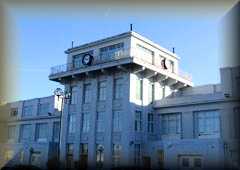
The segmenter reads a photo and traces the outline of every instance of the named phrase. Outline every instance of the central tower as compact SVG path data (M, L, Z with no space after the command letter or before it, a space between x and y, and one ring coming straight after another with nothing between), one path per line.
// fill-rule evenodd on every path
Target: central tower
M153 112L152 108L152 104L155 100L159 100L182 88L193 85L190 76L186 75L179 71L179 57L175 54L163 48L146 38L132 31L124 33L68 49L64 52L67 54L67 63L63 65L53 67L49 76L50 80L58 82L65 86L65 90L71 93L71 100L64 104L64 108L61 120L61 148L60 157L67 167L73 167L77 161L82 166L97 167L138 166L142 164L141 156L148 141L160 139L158 130L154 123L157 118Z

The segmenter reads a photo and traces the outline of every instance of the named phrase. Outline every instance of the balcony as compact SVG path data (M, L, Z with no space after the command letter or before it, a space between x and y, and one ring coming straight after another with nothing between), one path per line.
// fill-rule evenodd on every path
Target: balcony
M139 52L139 50L131 49L131 56L129 49L125 49L117 52L109 53L107 55L95 56L93 61L90 66L84 65L80 61L56 66L51 68L51 72L48 79L55 81L61 81L62 78L71 78L75 76L75 75L86 74L93 71L101 71L105 69L114 68L119 67L128 69L129 68L136 68L140 71L134 71L136 72L153 77L157 77L166 82L174 85L179 84L186 86L192 86L192 79L190 75L179 70L175 71L169 70L162 68L159 58L154 57L145 55Z

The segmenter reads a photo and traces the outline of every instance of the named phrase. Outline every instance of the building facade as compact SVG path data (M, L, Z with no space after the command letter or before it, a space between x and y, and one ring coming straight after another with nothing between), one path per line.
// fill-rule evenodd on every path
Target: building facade
M239 77L239 67L221 69L221 84L194 87L190 76L179 70L179 56L165 49L148 39L134 32L130 31L125 33L86 44L66 50L67 58L66 64L51 68L49 79L65 86L65 92L70 93L70 98L64 100L61 112L56 109L57 96L11 103L11 115L15 115L17 110L19 117L7 121L8 133L8 141L2 152L8 160L13 160L11 155L16 155L16 149L21 161L22 152L26 151L26 156L22 156L30 163L35 165L34 160L38 160L37 166L46 167L47 161L58 154L58 146L60 146L59 158L63 167L84 169L122 167L141 167L157 169L194 168L198 169L214 167L238 166L238 148L239 131L233 132L232 128L237 129L238 124L228 117L239 114L238 92L236 83ZM11 143L13 137L16 142Z

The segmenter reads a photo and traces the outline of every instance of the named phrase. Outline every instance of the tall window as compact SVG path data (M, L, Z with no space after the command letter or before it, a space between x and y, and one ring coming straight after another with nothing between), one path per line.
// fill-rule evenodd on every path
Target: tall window
M135 111L135 131L138 132L142 131L142 112L140 111Z
M113 159L113 167L119 167L120 165L121 154L121 150L122 148L120 144L113 144L112 161Z
M71 89L71 104L77 104L77 86L72 86Z
M90 127L89 122L89 113L84 112L82 115L82 132L88 132L89 130L89 125Z
M33 106L31 105L27 106L24 106L23 109L23 116L22 114L23 117L32 116L33 112Z
M49 109L50 104L48 103L43 103L39 104L39 107L38 114L42 116L43 115L48 115Z
M114 80L114 99L121 99L122 98L123 88L123 79L122 78L118 78Z
M103 132L104 130L104 112L97 112L96 127L97 127L96 131L99 132Z
M154 131L154 117L153 113L148 113L148 132L153 133Z
M80 146L80 169L87 169L88 167L88 144L86 143L81 143Z
M100 81L98 84L98 100L101 101L105 101L106 99L106 84L107 86L106 81Z
M173 74L174 72L174 62L170 60L169 62L170 64L169 63L170 67L169 69Z
M39 142L47 142L48 134L48 128L49 130L48 125L47 123L38 123L36 126L36 141Z
M68 121L68 135L74 135L75 131L76 121L76 115L74 114L69 114Z
M54 122L53 127L53 142L59 142L60 130L60 122Z
M32 131L32 125L30 124L23 124L25 125L21 125L20 132L20 142L27 141L28 142L32 140L32 134L33 136Z
M16 130L16 126L15 125L12 125L8 126L8 140L11 141L15 141Z
M113 114L113 132L120 132L121 130L121 123L120 118L121 112L119 111L114 111Z
M212 136L210 135L219 137L220 131L220 118L219 111L217 110L210 110L206 111L199 111L195 112L195 123L197 131L197 136L199 137L210 136Z
M12 117L14 117L18 115L18 108L11 108L10 115Z
M134 144L134 162L135 166L140 166L141 154L141 145L139 144Z
M143 80L137 77L136 82L136 99L138 100L142 100L142 99L143 95L142 97L143 85Z
M123 54L124 48L124 43L120 43L112 45L106 47L100 48L100 56L101 60L105 60L116 59L120 58Z
M74 150L73 145L71 142L71 144L67 144L67 151L66 155L67 153L66 157L67 155L66 161L68 170L69 169L73 169L74 168L73 153L73 148Z
M91 84L84 84L84 93L83 91L84 95L84 100L83 98L84 103L90 103L91 101Z
M181 132L181 114L179 113L173 113L169 114L164 114L161 116L162 132L163 135L169 135L180 134Z

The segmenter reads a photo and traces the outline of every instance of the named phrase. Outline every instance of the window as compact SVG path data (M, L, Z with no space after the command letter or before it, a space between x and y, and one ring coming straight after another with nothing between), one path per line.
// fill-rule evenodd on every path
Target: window
M75 131L76 121L76 115L74 114L69 114L68 121L68 135L74 135Z
M14 117L18 115L18 108L11 108L10 115L12 117Z
M80 169L87 169L88 167L88 144L87 143L83 143L81 144L80 145Z
M99 101L103 101L106 100L106 81L101 81L100 83L99 81L98 88L98 99Z
M104 130L104 113L102 112L97 112L96 127L97 127L96 131L99 132L103 132Z
M218 136L219 136L220 126L220 116L218 111L216 110L210 110L206 111L201 111L195 112L195 123L197 131L197 136L199 137L208 135L207 136L211 135Z
M169 62L170 64L169 63L170 67L169 69L173 74L174 72L174 62L170 60Z
M93 50L79 54L73 56L73 68L77 69L78 68L82 67L83 66L82 61L83 56L87 54L93 55Z
M91 84L84 84L84 100L83 98L84 103L90 103L91 101Z
M71 104L77 104L77 86L73 86L72 88L71 86Z
M8 140L11 141L15 141L16 130L16 126L15 125L12 125L8 126Z
M23 117L32 116L33 112L33 106L31 105L27 106L24 106L23 109Z
M102 168L103 167L104 157L104 146L100 144L97 144L96 147L96 158L97 168Z
M120 116L121 112L119 111L114 111L113 114L113 132L120 132L121 130L121 125Z
M24 162L24 150L21 150L19 156L19 160L22 165Z
M101 60L117 59L119 58L123 55L124 47L124 43L119 43L117 44L111 45L106 47L100 48L100 56Z
M74 168L73 153L73 144L67 144L67 155L65 156L67 156L66 160L67 168L69 169L73 169Z
M32 134L33 136L32 131L32 125L28 124L24 124L26 125L21 125L20 134L20 142L27 141L28 142L32 140Z
M48 134L48 124L46 123L40 123L36 125L36 141L39 142L47 142Z
M148 113L148 132L153 133L154 131L154 121L153 116L154 118L153 113Z
M112 152L113 167L119 167L120 165L121 152L121 148L122 149L120 144L113 144L113 152L112 150L113 154Z
M12 150L6 150L4 154L5 161L8 161L12 159L14 155L14 151Z
M143 95L142 97L143 84L143 80L137 77L136 82L136 99L138 100L142 100L142 99Z
M88 155L88 144L86 143L82 143L80 147L81 149L81 154L84 155Z
M161 116L162 132L163 135L167 135L180 134L181 132L181 114L179 113L175 113L171 114L165 114Z
M154 98L154 83L150 82L149 81L148 88L148 100L150 103L153 102Z
M82 132L88 132L89 130L89 113L83 113L82 116Z
M114 99L121 99L122 98L123 88L123 79L122 78L118 78L114 80Z
M140 111L135 111L135 131L137 132L141 132L142 128L142 112Z
M59 142L60 132L60 122L54 122L53 125L53 142Z
M42 103L40 104L39 105L39 109L38 113L41 117L43 115L48 115L49 111L49 108L50 104L48 103Z
M141 154L141 145L139 144L134 144L134 162L135 166L140 166Z

